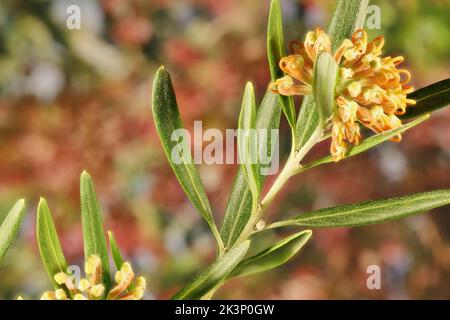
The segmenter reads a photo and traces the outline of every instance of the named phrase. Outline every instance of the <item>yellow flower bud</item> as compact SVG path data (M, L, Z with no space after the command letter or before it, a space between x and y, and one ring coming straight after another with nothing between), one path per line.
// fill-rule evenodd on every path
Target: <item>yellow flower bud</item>
M365 89L363 95L365 100L369 102L375 102L382 90L379 87L375 86L374 86L367 89Z
M143 299L142 298L144 294L144 289L140 287L136 287L133 291L133 298L137 300Z
M129 274L133 272L132 269L132 268L129 262L125 262L122 264L121 271L125 273L125 274Z
M89 300L82 294L79 293L74 296L74 300Z
M54 275L54 280L60 285L64 284L67 280L69 277L69 275L63 272L61 272Z
M102 284L99 284L92 286L90 290L91 295L97 298L101 297L103 295L104 291L104 286Z
M359 51L355 48L353 48L346 50L344 53L344 58L349 61L351 61L355 60L358 56L359 55Z
M383 106L377 105L375 106L374 106L370 109L372 121L372 123L375 123L377 121L382 121L383 115L384 115L384 111L382 107Z
M40 300L54 300L56 299L55 292L51 291L46 291L48 292L44 292L41 297Z
M100 266L101 262L99 257L95 255L91 255L88 259L85 265L85 272L88 274L93 274L99 266Z
M87 291L91 286L90 282L86 279L82 279L81 281L80 279L79 286L79 290L83 291Z
M125 275L124 275L123 271L120 270L116 272L115 276L115 280L117 284L121 283L125 279Z
M55 296L57 300L65 300L67 297L66 292L62 289L57 289L55 292Z
M136 287L139 287L144 289L145 291L146 285L146 279L143 277L141 276L137 278L135 282Z
M354 81L347 87L350 95L352 97L357 97L361 92L361 88L362 90L360 83L356 81Z
M354 74L355 73L351 70L353 69L341 67L339 70L339 74L341 82L351 78Z

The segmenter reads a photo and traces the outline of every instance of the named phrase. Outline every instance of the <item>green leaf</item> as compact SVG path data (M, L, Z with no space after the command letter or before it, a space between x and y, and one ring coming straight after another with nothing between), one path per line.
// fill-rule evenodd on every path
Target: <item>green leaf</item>
M367 9L370 0L339 0L328 29L328 33L332 39L332 51L334 52L346 38L350 38L354 31L364 27L364 23L366 19Z
M117 244L112 232L110 231L108 231L109 242L111 251L111 255L112 255L115 266L117 270L120 270L124 261L123 257Z
M426 120L429 119L430 115L426 114L400 127L382 133L376 134L363 140L359 145L353 147L347 152L346 157L347 158L351 157L366 151L392 138L398 134L402 133L412 128ZM320 165L333 162L333 159L331 155L312 162L303 166L299 171L304 171Z
M344 205L328 208L316 210L302 214L293 219L272 224L270 228L293 225L307 227L356 227L396 220L412 215L422 213L432 209L450 204L450 190L437 190L435 191L427 192L381 200L369 201L356 204Z
M335 90L338 73L338 67L332 56L326 52L321 52L317 58L314 68L314 76L313 91L322 125L323 126L328 118L330 117L334 109L335 101Z
M106 288L105 293L107 292L110 286L110 276L109 257L103 226L102 216L98 202L94 184L89 174L85 171L83 171L80 178L81 217L82 217L84 248L86 262L91 255L95 255L99 257L102 265L102 282Z
M191 202L208 224L217 240L220 248L222 247L221 238L213 219L211 207L204 189L200 178L192 159L190 151L190 146L184 137L175 137L180 139L173 139L173 135L177 132L181 133L183 128L178 109L176 98L169 73L161 66L157 71L153 85L152 98L152 110L156 128L167 158L179 182L187 196ZM177 155L180 157L179 161L174 161L172 155Z
M271 2L269 14L267 36L267 47L269 67L272 79L273 81L284 76L282 71L279 67L279 62L282 57L286 56L285 48L284 44L283 25L281 5L279 0L272 0ZM279 95L280 104L291 128L295 128L295 119L296 115L293 97L290 97Z
M175 300L194 299L198 299L223 282L243 258L248 250L250 243L249 239L234 247L197 277L194 281L190 283L171 298Z
M236 241L248 222L252 211L252 195L247 183L247 181L242 167L240 167L235 178L225 211L225 214L221 230L222 239L226 248L231 247Z
M345 38L350 38L353 32L360 28L362 28L365 20L368 3L368 0L339 0L330 25L328 29L328 33L332 39L332 48L334 52L337 49ZM320 122L320 116L312 96L306 96L303 100L300 110L299 116L296 123L295 138L295 149L298 150L311 143L312 140L320 138L320 133L317 128Z
M312 234L312 230L305 230L290 236L278 242L274 245L262 251L258 254L247 259L238 264L235 270L233 271L232 276L236 277L249 275L273 269L285 263L295 255L306 243L310 239Z
M408 99L412 99L416 101L416 104L407 108L405 114L399 117L404 118L409 118L414 117L437 110L444 107L448 106L450 103L450 78L448 78L425 87L420 89L413 92L408 95Z
M229 199L226 206L225 215L221 231L222 238L227 248L232 246L238 238L249 220L252 208L252 196L245 177L242 167L240 167L234 181ZM268 130L268 135L266 149L268 152L267 156L270 158L272 149L271 141L272 129L278 129L280 122L280 116L281 110L278 105L279 101L277 95L269 91L267 91L262 101L257 113L256 128ZM266 176L260 175L260 182L262 184Z
M240 162L242 165L253 199L257 200L259 196L259 191L260 187L259 182L258 149L257 142L257 137L255 129L256 119L256 111L254 91L251 83L247 83L244 94L239 118L239 125L238 123L239 133L237 138L238 142L238 150Z
M54 278L55 275L60 272L67 272L67 268L68 266L62 250L52 217L49 207L45 199L41 197L37 210L36 234L37 238L37 242L42 262L46 270L55 289L62 287L57 284Z
M0 263L1 263L7 251L14 240L16 236L24 216L25 212L25 199L21 199L16 202L7 215L0 227Z
M321 135L322 129L320 125L321 119L320 114L316 108L316 104L313 95L309 95L304 97L302 103L296 125L296 135L295 142L296 144L295 149L298 150L305 146L309 144L311 140L316 139Z
M402 133L412 128L426 120L429 119L430 115L426 114L400 127L378 134L376 134L368 138L363 140L360 144L351 148L346 155L346 159L356 155L366 151L382 143L387 141L395 136L400 133ZM324 164L333 162L333 159L331 155L325 157L314 161L301 167L299 171L304 171L318 166Z

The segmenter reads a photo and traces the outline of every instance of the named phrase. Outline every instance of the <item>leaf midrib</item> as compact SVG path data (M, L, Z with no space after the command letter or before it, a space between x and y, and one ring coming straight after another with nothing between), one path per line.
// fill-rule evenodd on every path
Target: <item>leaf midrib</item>
M415 103L422 101L426 99L429 99L437 95L440 95L448 91L450 91L450 88L446 87L441 90L434 92L431 93L423 96L423 97L416 99L412 98L417 102Z
M51 251L53 254L58 267L61 272L65 272L65 271L62 266L61 262L59 259L56 248L54 242L53 236L50 234L49 230L50 230L48 217L49 215L49 214L46 209L45 212L46 210L44 221L45 226L46 230L46 234L49 236L50 240Z
M371 210L375 210L384 207L393 206L397 206L403 202L408 201L404 199L402 200L400 199L392 203L392 201L386 205L386 203L382 203L378 206L367 208L356 208L352 210L339 213L332 213L325 215L321 215L319 216L317 211L313 212L307 213L312 215L314 213L318 215L304 218L300 217L296 219L288 220L285 222L290 222L290 221L299 223L311 221L318 220L325 218L342 216L344 215L353 214L359 211ZM410 200L409 201L410 203L436 197L441 195L439 194L434 194L430 195L425 195L422 197L420 197ZM333 209L338 211L338 208ZM326 209L318 209L321 210L328 210ZM450 200L447 201L450 203ZM447 192L443 192L444 194Z
M94 222L94 218L93 207L91 207L91 203L95 206L96 206L94 202L94 201L98 201L97 200L93 198L91 200L92 190L90 183L88 183L88 194L86 195L88 199L87 203L88 211L88 217L89 229L91 238L90 241L92 245L93 243L94 254L100 254L100 251L97 245L98 245L96 240L94 229L97 226ZM90 257L86 257L87 260ZM97 212L96 214L98 214L98 209ZM103 255L102 253L102 257L103 259Z
M242 197L242 199L240 202L236 216L237 217L239 217L241 212L244 207L245 201L244 201L247 195L250 191L247 185L246 188ZM233 236L235 232L236 226L237 228L237 223L239 219L234 219L231 230L228 237L227 246L229 246L232 242L234 237Z
M191 174L191 169L188 165L188 164L183 161L182 160L182 164L186 171L190 181L194 187L193 189L197 198L200 203L202 208L204 211L205 218L207 219L208 223L212 223L212 214L204 202L198 190L194 179L192 175ZM183 151L179 145L178 143L176 146L178 150L176 151ZM189 191L187 187L183 185L183 189L189 193ZM173 165L171 161L172 166L176 166L175 165L174 163ZM192 160L192 156L190 156L191 158Z

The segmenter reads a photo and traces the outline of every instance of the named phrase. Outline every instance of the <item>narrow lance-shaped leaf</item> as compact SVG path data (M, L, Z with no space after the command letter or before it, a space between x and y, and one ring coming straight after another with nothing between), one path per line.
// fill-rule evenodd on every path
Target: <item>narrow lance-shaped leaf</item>
M81 215L82 219L85 260L87 260L91 255L95 255L99 257L102 265L102 282L105 286L107 292L110 285L110 276L109 257L103 226L103 221L95 190L94 184L89 174L85 171L81 174L80 181Z
M332 38L332 51L336 50L346 38L350 38L353 32L358 29L363 28L366 17L369 0L339 0L338 2L328 29L328 33Z
M295 141L296 145L295 149L298 150L307 145L310 140L315 138L322 131L320 126L321 118L319 113L316 109L316 104L313 95L304 96L301 106L298 119L296 125L296 137Z
M283 77L283 73L279 66L279 61L286 55L284 43L283 26L282 13L280 0L272 0L271 2L269 14L267 36L267 47L269 67L272 80L274 81L279 78ZM290 97L279 95L280 104L288 122L291 127L295 128L295 119L296 115L293 97Z
M242 164L247 181L254 200L258 200L260 186L259 185L259 173L258 158L257 137L255 129L256 115L255 97L253 87L251 83L247 83L242 102L241 111L239 117L239 123L238 128L239 128L237 140L238 140L238 151L240 163Z
M175 300L190 299L196 299L200 298L225 280L245 255L248 250L250 243L249 239L236 246L231 249L221 258L213 264L202 273L193 281L186 286L171 298Z
M450 78L448 78L425 87L408 94L408 99L412 99L416 101L416 104L408 107L405 114L399 117L404 118L409 118L414 117L430 112L435 111L441 108L448 106L450 103Z
M362 28L365 20L369 0L339 0L328 30L328 33L332 39L332 47L333 51L340 46L343 40L350 37L355 30ZM311 139L317 139L318 129L320 121L320 116L316 106L313 95L309 95L304 97L300 110L299 116L296 123L295 137L295 148L298 150L309 143Z
M152 98L152 110L156 128L166 156L179 182L190 201L209 225L220 246L221 246L221 238L213 219L211 207L206 194L197 170L193 162L190 150L190 146L188 142L188 132L183 128L178 109L176 98L169 74L164 67L160 67L157 71L153 85Z
M235 178L225 212L225 215L221 231L222 238L226 247L231 247L238 238L249 220L252 209L252 196L245 177L242 167L240 167ZM257 130L265 130L267 133L267 144L263 146L259 144L259 148L267 150L267 157L271 159L273 147L272 140L277 141L281 110L278 105L278 100L277 95L269 91L267 91L261 103L257 113L256 126ZM260 183L262 184L265 179L266 175L260 175Z
M313 231L305 230L290 236L278 242L274 245L262 251L256 255L246 259L239 264L230 276L236 277L249 275L273 269L285 263L301 250L301 249L311 237Z
M114 237L112 232L110 231L108 231L109 242L111 251L111 255L112 255L115 266L117 270L120 270L124 262L124 260L119 248Z
M353 227L362 226L396 220L412 215L426 212L432 209L450 204L450 190L438 190L387 199L369 201L356 204L344 205L311 211L300 215L295 218L286 221L282 221L272 224L270 228L293 225L307 227Z
M42 262L47 272L52 283L55 288L60 288L61 286L56 283L54 276L58 273L63 272L67 272L67 268L68 266L62 250L49 207L45 199L41 197L37 210L36 234L37 238L37 242Z
M16 202L7 215L0 227L0 263L1 263L7 251L14 240L20 227L25 211L25 199L21 199Z
M314 70L314 76L313 91L322 126L324 125L326 121L331 115L333 111L335 102L335 88L336 86L338 66L332 56L328 52L323 52L318 55Z
M426 114L404 125L397 128L374 135L365 139L358 145L353 147L347 152L346 157L347 158L351 157L366 151L382 143L387 141L395 136L404 132L412 128L426 120L429 119L430 115ZM333 162L333 159L331 155L312 162L303 166L300 170L301 171L307 170L320 165Z

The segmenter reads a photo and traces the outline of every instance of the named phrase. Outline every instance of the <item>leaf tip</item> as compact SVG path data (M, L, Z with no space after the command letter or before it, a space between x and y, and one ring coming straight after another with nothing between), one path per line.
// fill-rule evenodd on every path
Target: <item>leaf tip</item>
M107 233L110 244L111 242L115 242L114 236L111 230L108 230Z
M37 210L36 215L37 213L36 220L37 218L36 228L40 229L39 228L39 224L41 223L42 219L46 219L44 218L45 214L46 209L47 211L48 205L46 200L44 197L40 197L39 204L38 202Z
M38 205L38 209L42 206L47 204L45 203L47 203L45 198L44 197L40 197L40 199Z
M17 205L21 207L21 208L25 207L26 203L26 199L25 198L21 198L17 201Z
M270 5L270 9L278 7L280 7L280 1L278 0L271 0Z
M251 102L250 106L253 107L254 107L255 101L255 96L254 87L252 83L253 82L248 81L246 84L244 91L244 100L249 99L251 99L247 102Z
M83 170L83 171L80 176L81 179L91 178L89 174L86 170Z
M169 76L169 72L167 70L164 65L161 65L157 70L155 76L155 80L158 79L163 76Z
M313 233L312 230L306 230L302 233L307 239L311 238Z

